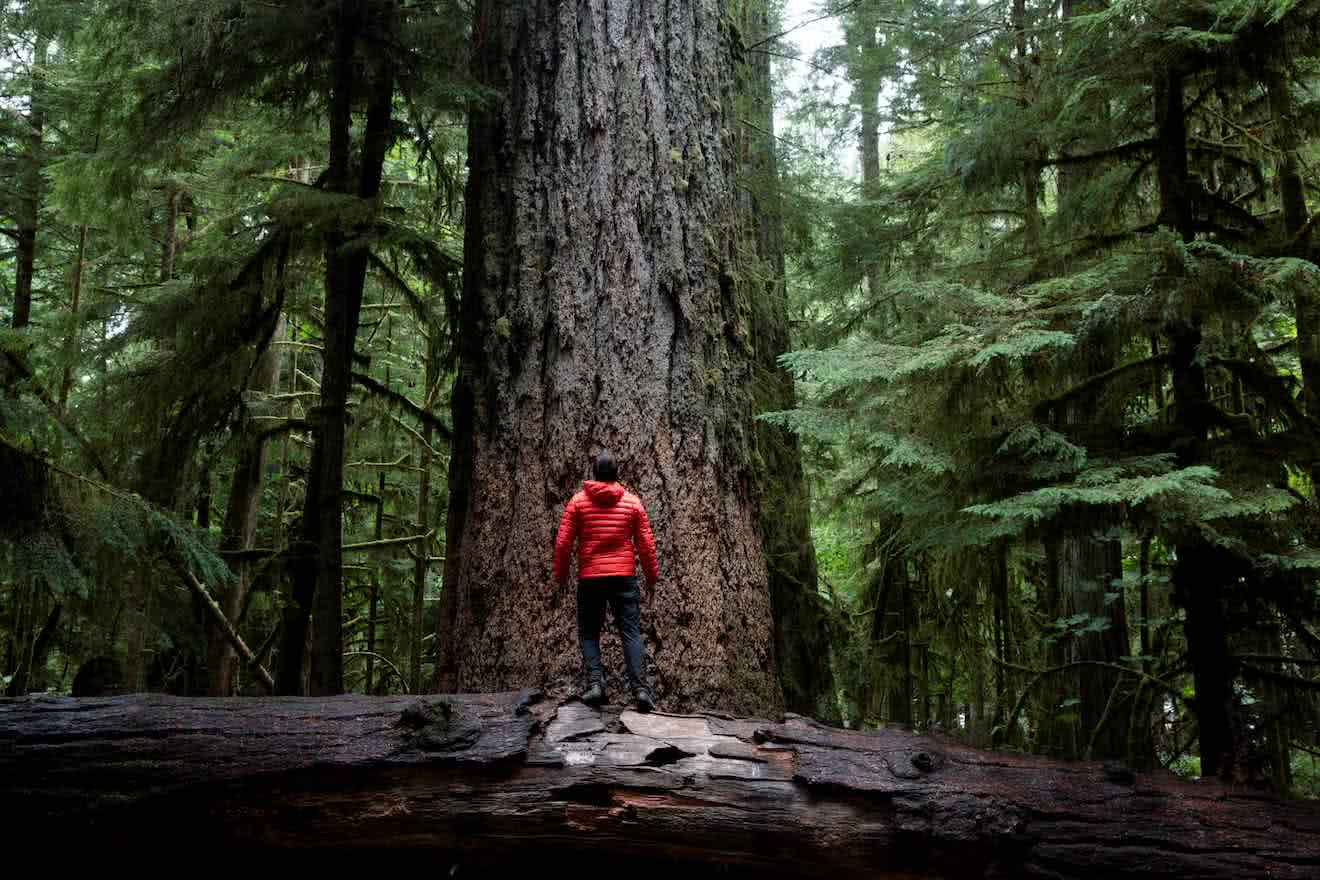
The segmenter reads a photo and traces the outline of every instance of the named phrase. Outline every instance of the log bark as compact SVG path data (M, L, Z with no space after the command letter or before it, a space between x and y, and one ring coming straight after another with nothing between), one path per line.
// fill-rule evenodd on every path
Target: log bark
M762 876L900 877L1110 877L1126 871L1167 878L1314 877L1320 869L1320 811L1315 804L1279 801L1253 791L1162 775L1136 775L1113 765L1074 763L973 750L948 740L893 731L865 734L835 730L793 715L781 723L703 715L642 714L550 701L527 692L426 698L184 699L153 695L94 699L38 698L0 701L0 820L15 839L40 843L78 826L81 846L92 846L149 828L156 837L186 834L192 846L410 846L447 850L456 861L509 866L557 861L629 865L629 875L683 862L690 873L755 871Z

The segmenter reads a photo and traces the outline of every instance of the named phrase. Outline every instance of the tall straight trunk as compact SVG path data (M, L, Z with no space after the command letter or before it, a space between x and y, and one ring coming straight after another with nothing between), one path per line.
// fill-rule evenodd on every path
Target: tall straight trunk
M932 718L931 705L930 664L930 642L923 642L918 647L919 657L917 705L918 709L913 726L914 730L928 730Z
M277 690L293 694L300 688L302 651L311 612L315 622L309 686L312 695L329 695L343 692L342 549L342 490L347 421L346 405L351 384L352 360L369 257L366 246L353 240L362 230L339 225L325 237L325 333L320 396L303 515L300 547L293 569L293 602L286 608L284 639ZM365 0L342 0L336 28L330 108L330 143L327 189L332 192L352 193L369 203L379 194L385 155L390 145L394 71L387 53L370 60L366 119L357 185L350 162L356 32L365 22Z
M63 612L63 602L56 598L45 615L41 628L36 630L42 595L34 579L30 584L25 625L14 634L14 640L18 648L10 682L4 693L8 697L24 696L31 691L44 689L46 660Z
M985 671L983 663L979 662L974 667L972 679L972 703L968 710L968 728L969 740L975 747L984 747L987 741L986 733L988 729L986 721L986 692Z
M204 533L208 531L210 527L212 500L212 481L209 463L203 465L198 478L198 490L196 506L196 527Z
M1144 671L1149 674L1152 664L1152 649L1150 624L1151 614L1150 581L1150 556L1152 539L1150 535L1143 535L1140 541L1139 556L1139 568L1140 584L1139 588L1140 638L1141 664Z
M423 648L423 626L425 587L433 542L430 536L430 504L432 453L431 441L432 431L430 422L422 424L422 431L418 449L420 471L418 495L416 532L419 536L414 564L414 587L412 609L412 626L410 630L411 654L410 682L415 691L420 691ZM423 406L429 410L434 398L434 390L439 382L437 353L429 350L425 364Z
M1186 123L1184 103L1184 75L1175 68L1171 67L1154 71L1154 116L1158 135L1157 178L1160 207L1158 222L1178 233L1184 241L1191 241L1194 236L1194 226L1190 194L1186 142Z
M1127 725L1120 723L1110 701L1117 705L1119 695L1114 691L1125 686L1124 675L1111 667L1092 665L1098 663L1121 665L1121 658L1130 654L1125 606L1121 589L1111 585L1122 578L1121 542L1092 534L1104 529L1110 518L1081 512L1079 522L1067 522L1048 557L1058 606L1052 612L1058 619L1084 615L1105 627L1101 630L1086 626L1061 637L1056 662L1087 664L1061 674L1061 695L1078 703L1063 714L1072 721L1056 725L1056 744L1067 758L1121 758L1127 754ZM1091 755L1083 754L1089 744Z
M1021 175L1022 184L1024 228L1024 251L1030 256L1039 250L1042 227L1040 208L1040 175L1039 146L1034 140L1027 143L1027 155L1023 160ZM1025 0L1013 0L1012 25L1014 29L1018 80L1018 104L1024 109L1029 108L1034 100L1031 72L1032 64L1029 55Z
M849 73L854 85L854 93L860 109L859 153L862 173L862 194L864 199L871 200L878 196L881 170L880 157L880 97L882 73L876 66L879 46L875 23L868 9L857 12L857 51L850 50L850 57L855 59L855 68ZM878 260L869 260L864 268L867 293L874 303L882 294L882 268ZM769 56L764 56L768 64Z
M76 260L73 268L71 282L70 323L64 346L64 365L57 398L58 407L61 413L67 412L67 406L73 383L74 364L79 353L81 334L81 298L86 259L88 228L85 223L79 226L79 234Z
M1002 727L1009 722L1010 702L1010 670L1008 666L1011 649L1008 594L1009 588L1008 547L1006 542L1002 541L995 545L991 562L990 585L993 619L995 650L999 661L996 666L995 681L995 720L992 726L991 742L995 745L1012 741L1014 732Z
M44 82L50 39L47 34L38 33L35 40L31 70L30 105L25 134L27 153L23 160L19 174L19 196L16 207L15 299L11 325L16 330L30 324L38 229L42 196L42 169L44 162L45 93Z
M163 283L175 277L178 245L177 226L183 192L171 183L165 190L165 213L162 230L160 278Z
M884 639L892 639L894 647L888 654L889 665L893 668L898 684L894 690L888 720L909 728L913 725L912 704L912 662L911 653L912 623L910 617L912 606L912 585L906 555L902 555L886 564L886 576L891 584L891 593L896 598L897 618L896 625L888 626L890 616L886 607L881 628Z
M1185 609L1184 629L1196 695L1191 705L1198 723L1202 776L1232 775L1236 756L1232 662L1230 658L1225 602L1227 593L1237 574L1232 559L1196 534L1183 536L1175 546L1176 561L1173 567L1174 598ZM1202 336L1199 322L1184 319L1170 326L1170 357L1176 413L1175 423L1186 440L1179 456L1180 465L1187 466L1204 462L1209 421L1206 415L1210 407L1204 367L1200 357Z
M374 663L376 651L376 634L380 581L379 566L372 566L370 577L370 587L367 632L367 650L364 692L369 695L373 693L374 675ZM378 478L378 489L374 528L374 538L378 541L383 539L384 500L386 487L385 474L382 469Z
M23 585L18 580L11 583L10 594L10 600L7 606L8 613L5 620L3 630L6 634L5 652L0 659L0 670L11 675L17 668L18 646L18 638L21 621L21 612ZM6 557L5 564L12 566L12 559Z
M830 654L832 632L828 609L819 595L816 557L810 529L810 496L803 472L799 439L795 433L766 422L758 422L754 433L757 451L758 519L767 563L778 675L787 710L833 721L839 719ZM777 360L790 346L783 232L783 205L780 197L769 54L751 53L747 58L746 106L758 124L738 126L736 138L749 140L745 163L755 184L741 188L743 220L754 228L755 256L744 275L765 279L752 303L752 344L756 360L756 411L782 411L796 406L794 378ZM753 42L769 35L770 24L763 4L748 4L743 30Z
M862 604L869 609L869 652L872 662L859 699L864 716L908 727L913 724L912 703L911 630L908 620L911 588L907 557L891 546L890 537L896 522L882 524L876 528L877 537L871 545L878 560L866 559L868 567L874 564L875 574L869 587L862 597Z
M1185 609L1184 631L1196 695L1190 706L1197 717L1202 776L1232 775L1235 761L1234 706L1232 663L1229 653L1225 592L1236 576L1233 559L1193 532L1177 536L1173 569L1174 599ZM1179 463L1185 467L1206 462L1211 408L1203 356L1201 315L1178 315L1166 326L1175 413L1173 423L1180 436ZM1155 71L1155 118L1159 141L1157 158L1160 205L1159 222L1177 231L1185 242L1195 237L1188 176L1183 74L1174 66Z
M32 288L35 264L37 228L36 223L36 211L33 207L30 219L26 215L16 231L16 254L15 302L12 318L12 329L20 329L28 326L31 320L32 300ZM25 215L30 212L27 207L28 195L19 200Z
M221 536L221 550L236 551L250 549L254 546L265 476L268 444L258 425L246 418L231 482ZM238 657L224 630L207 617L207 652L208 696L232 696L235 692ZM237 626L252 587L251 561L241 559L236 564L236 580L228 587L221 590L216 599L226 618ZM249 384L250 390L263 394L275 391L279 386L283 360L282 347L268 345L254 371ZM287 323L282 315L277 321L270 337L271 341L282 339Z
M28 666L27 679L27 689L31 691L44 691L46 687L46 674L47 660L62 618L63 602L56 597L34 643Z
M1305 716L1290 705L1292 698L1285 686L1274 680L1269 679L1250 681L1250 673L1246 673L1252 688L1259 696L1261 750L1264 754L1271 787L1281 795L1286 796L1291 792L1293 781L1291 766L1291 744L1293 740L1293 719ZM1276 614L1271 614L1269 618L1261 621L1261 630L1254 639L1261 654L1271 657L1284 656L1281 621ZM1275 661L1257 661L1254 665L1260 665L1277 674L1287 674L1286 664Z
M460 361L453 402L455 443L450 471L450 514L437 681L442 689L498 689L575 678L579 665L571 593L549 587L551 547L560 513L586 474L592 453L608 446L651 514L661 568L660 584L644 596L643 633L653 656L660 699L670 706L713 705L733 711L780 712L770 595L754 497L751 310L760 289L740 273L734 169L728 139L736 128L731 41L723 0L672 0L664 4L483 0L476 7L474 74L496 96L471 112ZM617 646L608 644L607 661L618 660Z

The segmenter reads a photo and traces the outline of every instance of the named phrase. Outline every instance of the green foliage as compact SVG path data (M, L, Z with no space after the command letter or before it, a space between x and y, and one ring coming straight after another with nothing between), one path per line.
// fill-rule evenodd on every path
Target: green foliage
M142 670L135 686L164 687L150 670L157 661L188 670L191 693L205 687L203 619L180 578L184 567L220 598L243 572L255 587L238 627L254 648L280 619L286 551L297 534L319 395L325 232L358 225L355 243L373 249L355 369L365 378L352 396L344 526L346 544L373 540L379 494L384 538L432 532L426 554L443 557L444 479L433 473L428 524L417 524L422 424L443 427L456 321L465 140L461 113L482 91L467 80L467 13L456 4L370 3L360 52L397 54L396 130L379 206L323 191L329 30L336 4L154 0L146 3L33 0L22 5L34 18L3 17L10 48L30 44L37 20L54 47L42 81L47 112L33 323L22 333L3 332L0 343L32 368L25 377L0 368L0 436L50 476L25 494L34 501L21 528L0 516L0 573L25 573L0 590L0 630L15 644L33 639L29 606L67 602L48 685L65 690L78 661L101 651ZM374 626L374 653L404 667L422 637L410 618L417 543L348 555L346 569L350 687L364 686L366 629ZM251 562L239 562L225 526L244 449L255 432L268 436ZM256 374L264 352L278 354L278 387L261 387ZM21 59L0 69L13 95L33 91L9 72L25 68ZM447 460L447 431L432 431L433 469ZM429 604L436 599L438 565L430 563L423 591ZM1 121L0 144L7 152L22 132ZM367 623L368 583L378 584L377 618ZM399 687L376 661L373 689ZM0 256L0 284L8 291L14 262ZM70 298L81 256L80 304Z
M1000 735L1030 747L1081 753L1087 742L1062 743L1094 710L1069 674L1039 672L1072 657L1136 664L1155 675L1184 676L1185 633L1169 575L1177 547L1227 553L1250 587L1229 586L1244 615L1299 641L1320 616L1316 599L1310 470L1320 433L1306 402L1304 365L1290 344L1302 311L1320 295L1319 259L1280 228L1278 161L1289 131L1304 132L1308 161L1316 131L1299 86L1313 78L1320 51L1310 36L1315 13L1300 3L1137 1L1076 7L1068 22L1028 3L1021 34L965 11L864 3L843 11L844 44L813 58L853 86L848 105L805 102L794 120L857 135L864 94L879 94L881 154L907 153L904 164L883 164L876 179L849 187L805 159L790 167L790 276L801 317L798 351L783 356L803 398L796 411L763 416L798 432L807 443L825 521L863 523L853 564L878 584L851 599L859 622L847 649L857 703L880 676L889 718L905 645L942 659L909 680L953 699L991 702ZM1152 103L1170 66L1185 70L1189 203L1198 231L1189 242L1165 228L1171 191L1162 179L1161 128ZM1095 592L1060 554L1116 540L1132 569L1095 609L1062 610ZM1166 763L1185 759L1183 727L1198 718L1176 697L1170 726L1136 749L1166 750ZM997 673L1009 687L998 695L981 658L1004 649L1018 668ZM861 38L868 15L902 15L905 28L881 28L874 48ZM1269 93L1282 79L1293 116L1279 120ZM1091 652L1123 621L1131 644ZM1188 327L1197 335L1189 363L1175 347ZM1008 584L1006 608L995 601L998 560ZM1188 400L1189 380L1207 388L1203 410ZM1011 726L1002 715L1020 695L1024 716ZM987 736L988 718L965 723L968 736ZM909 587L895 573L894 558L906 560ZM1139 698L1134 670L1121 693ZM1053 687L1077 689L1046 700Z

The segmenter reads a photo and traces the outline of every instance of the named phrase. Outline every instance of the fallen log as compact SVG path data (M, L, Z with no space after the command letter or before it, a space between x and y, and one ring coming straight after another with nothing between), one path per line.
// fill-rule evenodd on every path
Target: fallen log
M198 846L432 847L458 862L501 866L565 864L625 867L631 876L687 874L859 877L1047 877L1312 878L1320 876L1320 804L1276 800L1259 792L1093 763L1063 763L1027 756L973 750L945 738L890 731L867 734L836 730L793 716L781 722L596 709L524 693L444 697L188 699L149 695L92 699L36 698L0 701L0 825L14 842L51 843L76 826L83 842L123 842L149 828L153 837Z

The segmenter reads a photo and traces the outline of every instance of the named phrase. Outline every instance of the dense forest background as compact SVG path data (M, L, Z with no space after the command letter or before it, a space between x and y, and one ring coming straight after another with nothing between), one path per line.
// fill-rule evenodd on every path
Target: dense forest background
M1320 277L1310 204L1320 185L1320 3L1280 0L1140 0L970 3L709 1L692 6L690 58L671 22L665 63L720 85L666 109L710 128L637 164L658 210L684 212L685 255L706 267L712 298L672 294L690 333L692 394L721 415L701 443L726 450L722 507L747 502L763 554L717 571L754 594L735 635L772 657L706 692L689 685L703 644L726 645L701 597L660 593L649 637L663 700L785 707L853 727L893 724L939 730L977 745L1171 768L1320 797L1320 496ZM473 660L518 639L518 616L501 632L473 596L490 543L526 528L470 525L494 484L522 481L561 508L589 458L584 447L572 472L491 472L482 438L517 434L519 406L544 407L524 383L523 354L547 346L523 278L550 273L521 230L491 213L522 198L486 181L508 179L499 108L511 93L539 121L534 83L549 51L519 42L514 2L443 0L2 0L0 19L0 678L7 695L151 690L183 694L407 693L512 682L524 667ZM583 57L656 13L648 5L583 0L581 16L608 26L562 38ZM662 567L702 557L675 534L707 512L661 500ZM646 500L675 497L665 465L642 465L649 435L623 450ZM526 595L549 595L550 517L530 530L522 571L546 571ZM585 103L582 131L629 131L651 119ZM525 137L531 156L566 155L566 131L536 124ZM570 190L600 156L585 149L544 185ZM548 675L571 667L576 648L565 629L540 664ZM805 52L796 41L804 23L828 22L826 46ZM572 447L543 424L526 444ZM741 553L738 534L699 553Z

